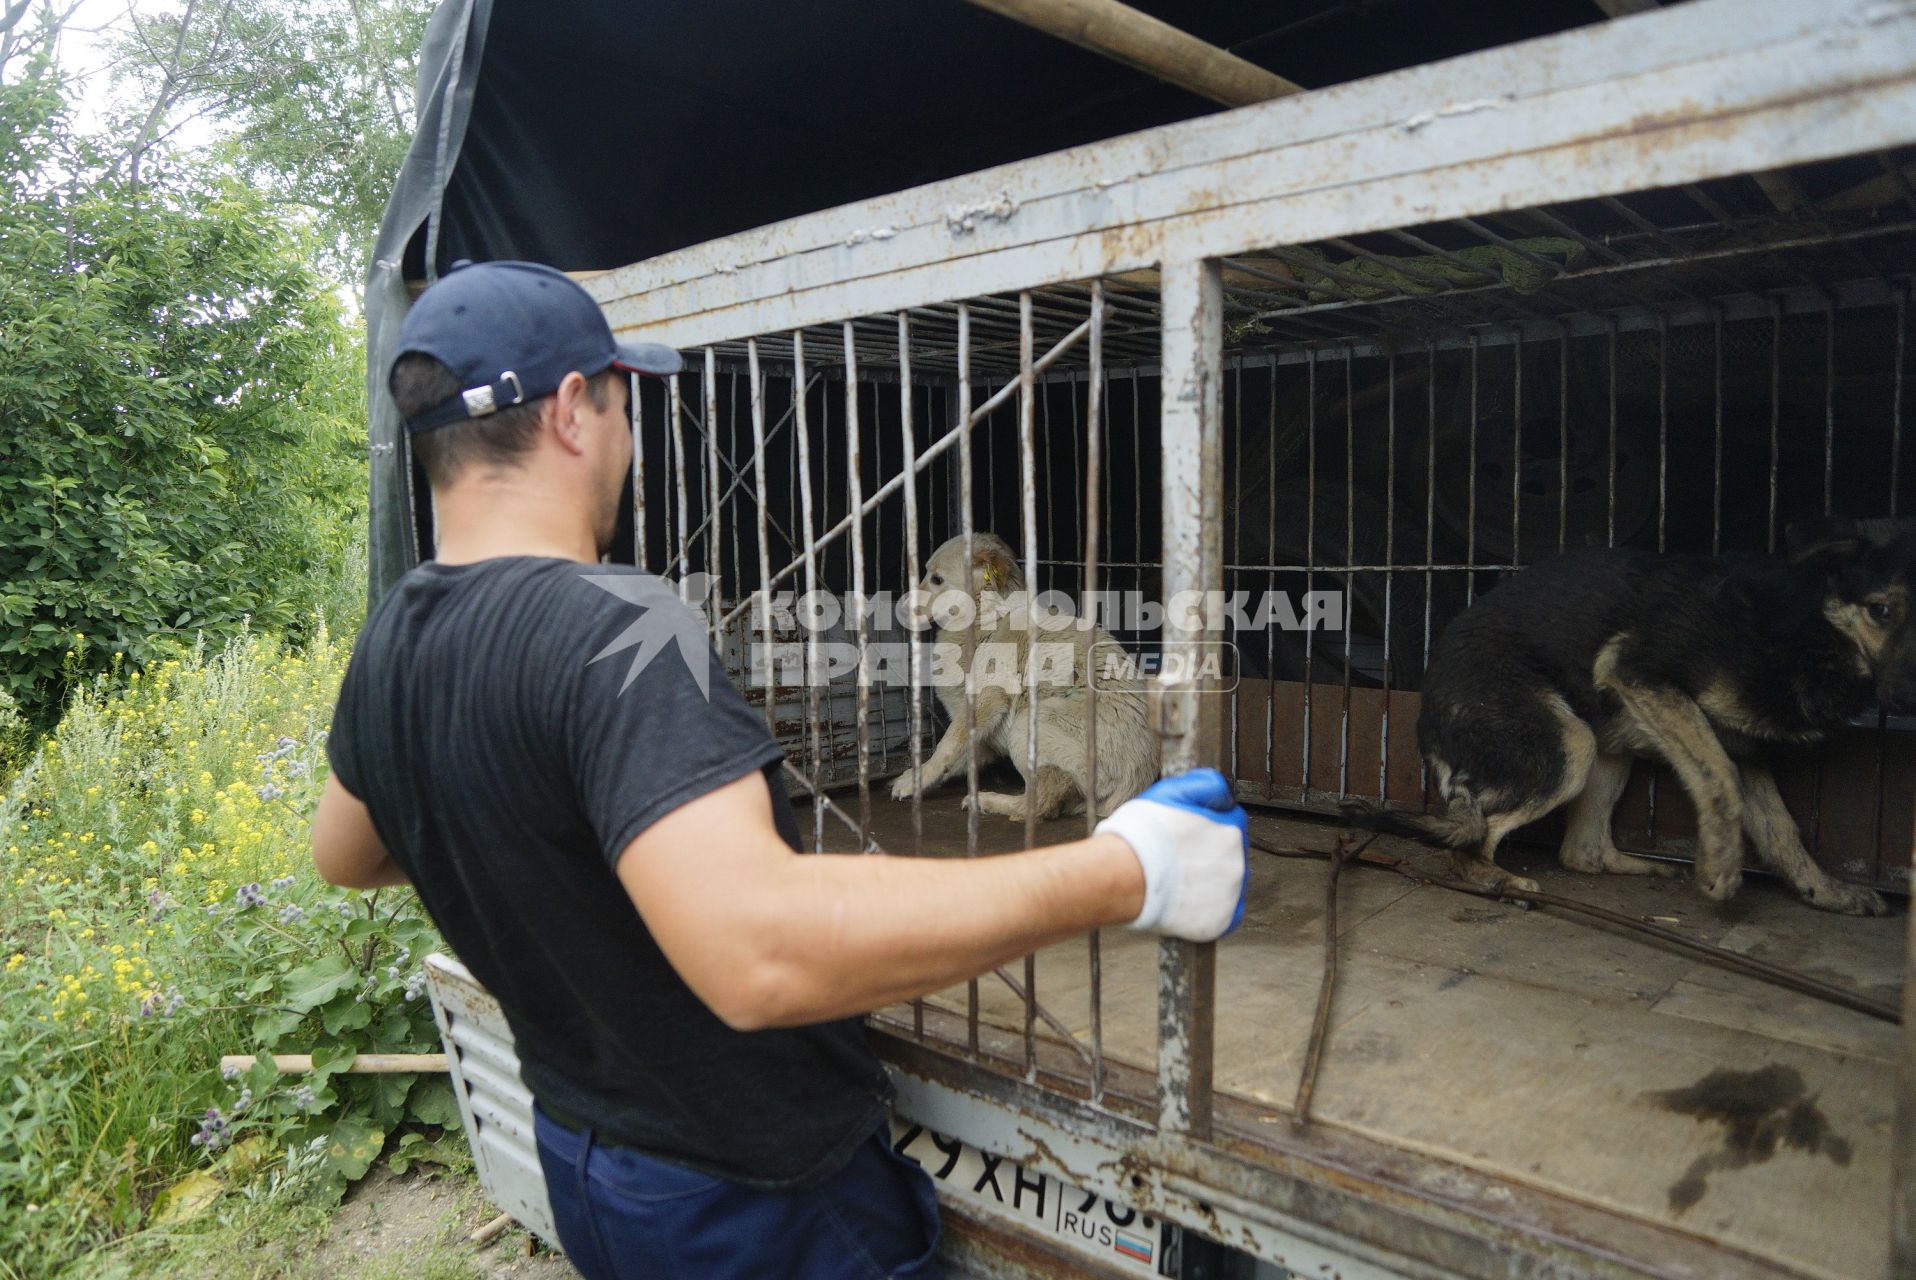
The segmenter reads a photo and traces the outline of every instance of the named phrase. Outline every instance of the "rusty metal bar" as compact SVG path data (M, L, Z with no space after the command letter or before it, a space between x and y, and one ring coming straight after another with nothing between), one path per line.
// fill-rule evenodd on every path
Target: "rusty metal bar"
M1222 342L1221 272L1216 261L1165 262L1160 270L1163 319L1161 391L1164 594L1168 603L1191 591L1198 600L1222 587L1222 434L1219 360ZM1158 1121L1161 1132L1207 1139L1211 1132L1215 993L1215 945L1164 940L1159 955ZM1218 696L1191 673L1178 680L1160 679L1157 729L1164 737L1164 769L1167 775L1216 761L1221 720ZM1165 625L1166 658L1182 654L1195 663L1204 641L1202 609L1196 619L1168 609Z
M1513 425L1511 468L1511 562L1519 564L1523 563L1521 536L1523 403L1523 375L1524 343L1520 333L1512 345L1514 377Z
M647 536L647 517L645 501L645 457L643 437L643 416L639 374L628 374L628 399L633 450L633 491L634 565L641 570L648 569Z
M1780 454L1780 370L1783 315L1780 306L1772 304L1771 355L1769 387L1770 403L1769 438L1768 507L1766 529L1766 551L1775 553L1778 521Z
M909 313L901 311L897 318L902 457L901 467L908 479L903 487L904 557L908 590L917 590L921 579L914 429L911 329ZM910 684L910 738L909 759L913 790L911 800L913 856L923 856L923 808L921 790L921 759L924 741L923 683L921 677L922 648L915 632L908 631L908 677ZM916 997L912 1002L915 1035L922 1039L924 1032L924 1000Z
M1026 755L1024 811L1025 848L1035 846L1036 800L1038 793L1038 719L1037 664L1031 651L1037 636L1037 612L1031 603L1037 592L1036 555L1037 533L1035 459L1035 414L1036 386L1033 380L1034 339L1031 293L1020 294L1019 358L1020 364L1018 423L1020 516L1025 561L1027 641L1025 647L1023 681L1026 693ZM1026 1078L1035 1080L1037 1067L1035 1040L1036 984L1035 953L1024 957L1025 989L1024 1051Z
M812 538L814 519L810 435L807 404L809 387L806 378L803 330L793 331L793 368L794 422L799 492L801 545L806 597L814 598L818 588L816 546ZM805 625L807 712L810 766L815 776L808 782L814 793L818 792L817 777L822 776L824 764L820 715L821 670L818 625ZM823 848L823 808L814 804L813 852ZM765 589L769 595L771 587L768 579Z
M687 474L688 464L683 433L684 406L679 375L675 374L668 379L670 407L672 456L671 465L675 482L677 504L675 573L680 574L680 601L689 603L683 581L689 553L687 540L688 508Z
M1317 346L1308 347L1306 411L1306 505L1304 590L1308 598L1314 584L1317 477ZM1313 693L1315 686L1314 626L1307 625L1304 636L1300 781L1301 795L1309 796L1311 790L1313 731Z
M719 489L718 405L716 350L708 345L704 350L705 359L702 389L705 408L703 431L706 443L707 519L706 547L708 564L712 579L705 602L709 615L714 647L724 652L724 631L729 629L731 618L721 619L720 611L725 597L723 587L721 499Z
M1277 544L1277 386L1278 367L1273 353L1268 391L1266 421L1266 497L1267 521L1265 546L1267 558L1274 560ZM1276 628L1266 626L1265 634L1267 689L1265 703L1265 746L1266 800L1274 799L1277 793L1276 728L1275 708L1277 683L1275 650ZM1266 592L1274 594L1278 588L1275 571L1266 571Z
M1477 338L1473 333L1470 340L1470 371L1469 420L1467 455L1467 512L1465 526L1466 551L1465 564L1474 567L1476 556L1477 502L1478 465L1477 460L1480 392L1480 350ZM1466 606L1474 602L1476 575L1474 568L1466 574Z
M870 681L863 526L864 522L858 370L854 326L847 320L842 328L845 369L845 421L851 569L850 597L857 666L855 677L857 713L857 786L859 805L859 832L862 841L869 838L871 819L870 773Z
M1836 336L1835 303L1831 300L1826 311L1825 354L1825 427L1824 460L1823 515L1833 514L1833 485L1835 430Z
M957 312L958 389L956 413L960 478L960 526L964 552L965 593L976 601L974 481L971 430L971 315L969 307L961 304ZM965 736L967 797L966 814L966 857L977 857L979 814L975 799L978 794L978 767L975 707L976 694L975 655L978 640L976 608L970 611L962 662L963 698L962 718ZM967 983L967 1044L975 1061L980 1049L979 1007L980 993L976 977Z
M1893 518L1898 515L1899 502L1907 328L1907 313L1910 290L1906 287L1896 300L1896 330L1892 393L1892 424L1889 503L1888 515Z
M1724 442L1723 348L1723 320L1720 311L1713 324L1713 478L1711 555L1721 555L1722 545L1723 452Z
M1080 613L1091 625L1097 624L1093 604L1097 597L1102 530L1101 488L1103 449L1103 345L1106 302L1102 280L1093 280L1090 300L1092 328L1088 345L1089 369L1085 422L1084 523L1084 574ZM1101 932L1094 929L1088 936L1088 991L1091 1046L1091 1102L1102 1105L1105 1084L1103 1052ZM1085 677L1086 764L1086 832L1089 837L1101 816L1097 744L1097 687L1095 654L1088 647Z
M763 646L765 713L768 730L776 737L778 679L773 643L771 598L769 589L763 585L769 578L770 571L764 390L756 339L748 342L751 423L753 446L753 464L758 514L756 525L760 588L762 594L761 641ZM754 667L749 661L744 667L749 671Z
M1350 564L1355 560L1355 472L1354 361L1347 356L1344 362L1345 472L1344 604L1343 629L1344 659L1339 728L1338 766L1338 793L1340 797L1349 795L1351 693L1352 687L1352 629L1355 576Z

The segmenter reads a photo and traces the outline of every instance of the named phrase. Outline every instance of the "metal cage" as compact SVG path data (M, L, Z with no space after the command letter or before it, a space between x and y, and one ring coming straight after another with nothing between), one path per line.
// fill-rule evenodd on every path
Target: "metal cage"
M1029 582L1086 617L1113 591L1156 601L1277 592L1298 605L1289 617L1231 618L1235 662L1219 672L1196 660L1215 640L1196 611L1104 618L1116 641L1154 670L1147 719L1166 770L1215 762L1252 805L1323 813L1350 796L1417 808L1430 797L1414 734L1422 668L1442 627L1501 574L1573 546L1768 551L1804 515L1903 513L1916 475L1903 439L1916 204L1916 6L1868 1L1700 0L1674 9L1139 134L780 224L589 279L617 329L688 348L692 367L667 383L635 382L635 464L622 557L691 587L736 675L787 749L814 848L978 855L1000 819L896 806L879 784L919 769L940 729L919 643L874 596L919 581L931 547L992 531L1012 542ZM875 1016L908 1118L1301 1273L1717 1274L1727 1265L1701 1236L1347 1133L1272 1129L1270 1108L1213 1089L1218 948L1166 941L1158 948L1149 1060L1107 1051L1103 943L1094 934L1073 954L1084 975L1060 1013L1033 957L953 994ZM1916 725L1874 715L1789 771L1785 788L1812 851L1843 877L1906 890L1916 818ZM1621 844L1682 858L1692 822L1678 787L1642 769L1617 819ZM767 598L829 592L845 604L830 626L802 627ZM1742 1254L1744 1274L1805 1274L1803 1259ZM1891 1224L1906 1232L1913 1212L1900 1179ZM1905 1115L1893 1144L1899 1170L1915 1142ZM1899 1235L1895 1264L1908 1274L1916 1255Z

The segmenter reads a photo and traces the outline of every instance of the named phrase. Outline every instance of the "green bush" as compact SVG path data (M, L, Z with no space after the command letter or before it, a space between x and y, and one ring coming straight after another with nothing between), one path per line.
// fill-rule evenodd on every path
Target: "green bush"
M44 68L0 87L0 421L7 424L8 447L0 456L0 683L32 724L47 729L74 681L106 669L116 651L136 668L159 658L170 638L234 635L245 626L299 637L325 584L336 580L364 506L361 338L315 267L313 239L272 212L265 198L207 164L155 159L138 187L67 126L54 75Z
M214 653L199 645L135 671L83 684L53 734L0 799L0 1278L49 1277L93 1247L135 1233L181 1229L203 1198L287 1178L329 1199L384 1152L395 1164L442 1158L430 1136L458 1122L445 1076L343 1074L357 1052L432 1052L438 1044L419 963L439 942L410 890L346 893L321 883L309 862L310 814L327 771L323 744L348 651L319 623L302 649L244 630ZM279 1076L268 1060L222 1080L221 1055L272 1051L314 1053L315 1073Z

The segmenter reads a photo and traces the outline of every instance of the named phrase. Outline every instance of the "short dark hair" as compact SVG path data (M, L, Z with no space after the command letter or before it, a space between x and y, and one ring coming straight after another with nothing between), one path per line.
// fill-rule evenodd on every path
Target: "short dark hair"
M535 446L539 421L550 396L502 409L483 418L465 419L410 436L410 447L432 486L445 488L469 466L477 464L510 466ZM447 365L431 356L411 351L397 358L389 379L389 388L402 418L414 416L459 394L464 389ZM594 406L603 411L609 404L611 383L629 375L611 366L587 379L587 394Z

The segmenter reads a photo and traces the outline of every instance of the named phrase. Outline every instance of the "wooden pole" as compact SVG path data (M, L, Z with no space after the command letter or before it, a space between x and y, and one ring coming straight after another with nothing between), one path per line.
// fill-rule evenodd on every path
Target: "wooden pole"
M1301 92L1303 87L1116 0L969 0L979 7L1055 36L1228 107L1239 107Z
M359 1054L343 1072L347 1074L390 1074L414 1072L441 1073L450 1071L446 1054ZM287 1074L302 1074L314 1070L312 1054L277 1054L271 1055L279 1072ZM257 1060L255 1055L226 1055L221 1058L221 1071L232 1069L242 1072L250 1070Z
M482 1246L489 1243L514 1223L510 1213L502 1213L471 1232L468 1242L475 1246Z

